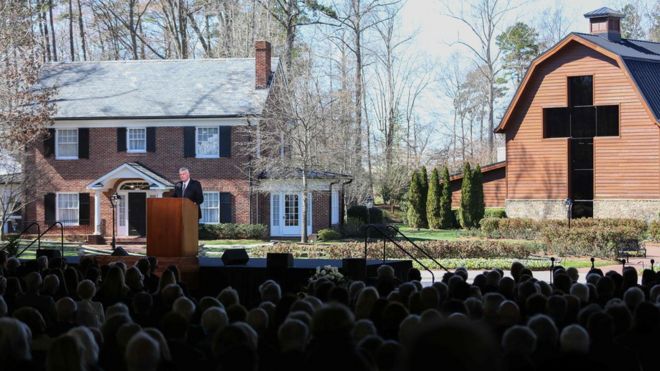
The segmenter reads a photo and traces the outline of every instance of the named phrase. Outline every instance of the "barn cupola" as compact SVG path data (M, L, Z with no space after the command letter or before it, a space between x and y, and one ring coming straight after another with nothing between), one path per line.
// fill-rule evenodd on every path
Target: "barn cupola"
M603 7L596 10L584 14L585 18L589 19L590 23L590 34L597 35L603 37L611 41L616 42L621 41L621 20L624 16L624 14L607 7Z

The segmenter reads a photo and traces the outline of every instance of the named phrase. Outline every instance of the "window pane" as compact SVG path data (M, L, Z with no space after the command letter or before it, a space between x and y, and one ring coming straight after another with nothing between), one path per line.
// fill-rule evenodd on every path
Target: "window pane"
M574 170L593 170L593 139L583 139L579 140L571 140L571 168Z
M58 157L78 157L78 129L61 129L57 131L57 153Z
M593 200L593 170L576 170L572 172L572 198L575 200Z
M544 138L570 137L570 125L569 108L543 108L544 130Z
M78 218L79 216L78 208L79 198L78 194L57 194L57 207L58 221L65 225L77 225L79 222Z
M272 197L272 216L271 214L272 225L276 227L279 226L280 208L280 201L279 194L273 194Z
M215 224L219 223L219 192L204 192L204 202L201 204L202 218L201 222L204 223Z
M584 106L593 105L593 80L592 76L579 76L575 77L568 77L568 86L569 106Z
M595 107L579 107L577 108L573 108L571 114L571 137L576 138L593 138L596 134L596 112Z
M219 127L214 127L212 128L197 128L197 146L196 151L197 155L202 156L219 156Z
M129 128L127 132L128 134L128 151L146 151L146 129L142 128L136 129L131 129Z
M619 136L619 106L597 106L597 136Z

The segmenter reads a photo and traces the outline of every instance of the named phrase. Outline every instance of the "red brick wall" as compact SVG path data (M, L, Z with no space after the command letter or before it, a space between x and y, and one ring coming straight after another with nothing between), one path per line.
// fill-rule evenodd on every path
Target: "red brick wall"
M89 159L67 160L56 160L54 155L47 158L43 157L43 146L39 145L34 150L34 168L44 173L49 180L49 185L36 190L37 200L26 208L26 220L44 221L43 194L51 192L86 192L91 194L90 226L67 227L67 233L84 234L92 233L94 229L94 192L86 189L88 184L126 162L138 162L163 176L174 183L178 180L178 169L183 166L188 167L193 178L199 180L206 191L230 192L233 196L234 220L238 223L250 223L249 200L249 181L244 171L246 162L237 145L241 132L236 127L232 127L232 156L228 158L202 159L183 157L183 127L157 127L156 132L156 152L135 154L117 151L117 128L104 128L90 129ZM114 192L107 192L101 203L101 217L106 226L105 235L111 234L112 211L108 196Z

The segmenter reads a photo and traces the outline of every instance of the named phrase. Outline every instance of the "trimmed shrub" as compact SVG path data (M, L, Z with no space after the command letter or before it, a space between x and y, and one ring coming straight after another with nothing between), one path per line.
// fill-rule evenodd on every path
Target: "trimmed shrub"
M419 207L419 211L421 220L421 224L422 228L428 228L427 209L427 204L429 188L429 180L427 170L425 166L422 166L419 173L419 178L421 186L421 195Z
M543 248L542 244L529 242L524 243L504 241L464 240L457 241L421 241L416 243L436 259L445 259L452 258L456 259L489 258L526 258L533 254L540 252ZM273 246L252 248L249 253L251 257L265 257L268 252L284 252L291 253L297 258L320 258L339 259L351 257L364 257L364 242L354 242L331 245L318 245L308 244L304 245L293 243L278 243ZM383 253L383 245L381 240L368 243L368 259L382 259ZM410 259L407 255L390 243L386 243L386 258L391 259ZM415 258L422 259L427 257L415 249L408 250Z
M548 253L555 254L561 256L591 256L605 258L612 258L616 257L618 248L625 245L629 245L639 246L640 235L638 230L632 227L621 226L617 227L606 227L601 225L597 225L586 227L573 227L569 228L557 225L550 225L541 230L542 241L548 246Z
M651 222L648 229L649 239L653 241L660 241L660 221L654 221L652 222Z
M444 229L448 229L453 228L456 224L456 218L452 210L452 197L449 173L448 167L446 165L443 169L442 180L442 185L440 205L440 228Z
M384 220L384 214L382 210L378 208L374 207L368 209L368 213L369 217L368 221L372 224L383 224Z
M486 208L485 210L484 217L487 218L507 218L506 213L504 208Z
M199 239L202 240L230 239L268 239L268 229L266 225L260 224L246 224L224 223L219 224L204 224L199 226Z
M359 220L363 223L367 223L369 216L369 212L366 206L362 205L354 205L350 207L349 207L347 211L347 218L351 218Z
M427 227L424 209L422 206L423 199L422 195L423 187L421 179L420 181L421 175L419 172L414 172L412 176L411 182L408 193L407 220L409 226L415 228L425 228Z
M347 217L346 222L342 226L342 235L348 237L361 237L362 233L361 229L364 224L361 219L354 217Z
M461 189L460 216L459 220L462 227L465 228L472 228L477 224L473 217L473 212L472 208L474 203L473 199L475 196L473 188L473 182L472 171L469 163L465 163L463 171L463 177Z
M329 229L325 228L327 229L322 229L317 232L317 239L320 241L329 241L341 239L341 234L333 229Z
M478 227L480 221L484 218L485 212L483 185L482 174L480 166L478 164L472 172L472 189L473 193L472 202L470 206L474 227Z
M427 210L427 219L429 227L433 229L437 229L441 228L441 217L440 213L441 211L440 206L442 194L442 187L440 183L439 175L437 169L434 168L431 175L428 194L426 212Z

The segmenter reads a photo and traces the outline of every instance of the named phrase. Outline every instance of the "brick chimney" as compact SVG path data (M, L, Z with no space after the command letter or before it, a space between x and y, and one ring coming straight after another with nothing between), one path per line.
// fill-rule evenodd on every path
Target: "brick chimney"
M271 44L266 41L257 41L255 44L255 89L263 89L268 87L271 74Z
M617 42L621 40L621 20L624 16L624 14L606 7L604 7L584 14L585 18L589 19L590 23L590 34L597 35L603 37L613 42Z

